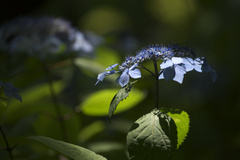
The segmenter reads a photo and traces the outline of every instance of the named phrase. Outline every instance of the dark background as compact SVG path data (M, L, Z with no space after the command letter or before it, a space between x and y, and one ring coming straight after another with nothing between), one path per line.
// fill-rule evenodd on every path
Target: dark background
M160 104L163 106L169 106L187 111L190 116L190 131L185 142L176 153L176 159L213 160L240 159L240 135L239 114L240 110L239 77L239 65L240 15L240 1L236 0L214 0L210 1L204 0L130 0L126 1L122 0L90 0L86 1L80 0L16 0L14 1L0 1L0 25L15 18L22 16L47 16L60 17L66 19L75 27L82 31L86 31L90 30L106 39L109 47L117 51L119 55L123 58L129 53L133 53L145 46L151 44L159 44L176 43L194 48L197 52L199 56L207 57L209 64L213 65L218 75L217 83L212 83L210 75L193 72L186 76L182 85L172 82L164 82L160 83ZM152 103L154 90L151 86L142 84L148 89L148 97L138 106L121 114L116 115L117 119L126 119L132 122L153 108L146 106ZM126 134L113 133L117 135L110 138L114 141L124 144ZM91 119L92 122L95 117L86 117L85 122ZM141 89L141 83L137 87ZM92 83L96 79L91 79ZM86 92L82 89L82 93ZM4 154L2 150L0 154Z

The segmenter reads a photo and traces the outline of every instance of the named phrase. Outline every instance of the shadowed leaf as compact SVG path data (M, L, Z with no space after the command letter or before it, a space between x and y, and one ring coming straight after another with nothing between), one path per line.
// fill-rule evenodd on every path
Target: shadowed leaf
M128 97L129 94L133 85L133 83L128 83L125 87L121 88L118 92L113 98L110 104L108 115L110 119L111 118L119 103Z
M95 153L85 148L72 144L57 140L46 137L38 136L30 136L32 137L28 137L28 139L34 140L44 144L53 149L75 160L106 160L106 158L102 157L102 156Z
M172 154L175 150L177 146L177 133L176 126L173 120L169 116L164 113L162 113L156 109L155 108L152 112L145 115L137 120L132 126L127 136L127 144L130 160L155 160L164 159L164 160L172 158Z

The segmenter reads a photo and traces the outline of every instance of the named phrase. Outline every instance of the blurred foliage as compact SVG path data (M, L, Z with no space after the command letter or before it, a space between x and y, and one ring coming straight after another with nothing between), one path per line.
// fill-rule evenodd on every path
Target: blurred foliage
M104 43L97 47L95 53L74 59L71 55L47 60L55 91L67 130L68 142L88 148L102 155L108 159L120 160L127 159L126 148L126 135L132 124L141 116L151 111L154 103L154 97L153 79L146 78L133 85L133 89L139 94L139 102L143 94L142 91L147 90L148 94L141 102L134 105L121 111L121 103L130 103L133 90L127 99L120 103L116 111L120 113L113 116L110 124L108 120L107 113L112 97L116 94L119 89L114 82L115 77L107 77L105 81L95 86L97 74L113 63L120 63L125 56L134 54L137 50L146 45L158 43L177 43L195 48L199 56L205 56L217 71L218 79L214 85L211 80L209 75L191 73L185 76L184 84L180 85L174 82L160 81L160 105L164 107L168 106L185 110L191 118L190 128L187 139L176 152L175 160L214 160L237 159L240 155L240 128L238 124L238 115L240 111L239 76L238 63L240 56L239 51L240 4L239 0L215 0L211 1L203 0L192 1L188 0L141 0L123 1L117 0L113 1L107 0L101 1L93 0L85 1L71 0L31 1L31 0L2 1L0 13L0 25L20 16L50 16L64 18L81 31L85 32L90 31L103 37ZM38 135L63 140L60 131L49 90L42 64L39 60L22 55L12 56L5 52L0 52L0 81L12 83L18 90L23 99L23 104L11 98L6 100L0 99L0 113L4 130L11 146L21 141L26 136ZM34 143L25 142L13 149L14 160L29 159L35 160L46 159L65 159L53 150ZM103 109L105 113L100 116L90 116L80 107L93 95L105 90L111 91L110 98L101 98L107 103L97 109ZM0 150L1 160L9 159L8 152ZM0 147L5 147L2 137L0 137ZM1 89L0 98L4 96Z

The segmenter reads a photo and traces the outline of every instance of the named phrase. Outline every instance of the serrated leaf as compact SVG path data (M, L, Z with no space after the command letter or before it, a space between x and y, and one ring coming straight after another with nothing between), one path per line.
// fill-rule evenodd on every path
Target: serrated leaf
M174 121L177 127L178 137L178 141L177 148L179 148L179 147L184 141L184 140L187 136L187 134L189 130L190 124L189 126L190 121L189 116L187 113L187 112L179 110L179 109L172 109L168 110L166 114L170 116Z
M137 120L132 126L127 136L127 144L130 160L148 160L171 159L172 155L172 154L175 150L177 146L177 133L176 126L173 120L167 115L155 109L152 112L145 115Z
M133 83L128 83L125 87L121 88L118 92L113 98L110 104L108 115L110 119L111 118L119 103L128 97L129 94L133 85Z
M28 137L28 139L34 140L44 144L53 149L75 160L106 160L106 158L102 157L102 156L95 153L85 148L72 144L57 140L46 137L40 136L30 136L32 137Z

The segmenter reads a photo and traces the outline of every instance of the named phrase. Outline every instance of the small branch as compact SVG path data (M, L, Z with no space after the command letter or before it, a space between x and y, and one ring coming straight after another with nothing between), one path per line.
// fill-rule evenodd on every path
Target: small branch
M52 85L52 80L49 70L46 65L46 64L43 63L43 68L46 75L47 80L48 82L49 88L51 95L51 96L53 103L57 116L58 123L59 123L63 138L63 140L68 141L66 130L65 124L64 123L64 119L62 114L60 108L57 98L54 92L53 83Z
M151 73L151 75L155 77L157 75L153 73L153 72L146 68L142 65L141 66L142 68L146 70L150 73Z
M4 149L8 151L9 155L11 160L13 160L12 149L14 149L10 147L6 136L1 124L0 122L0 131L3 137L4 141L6 145L6 148L2 148L0 149Z

